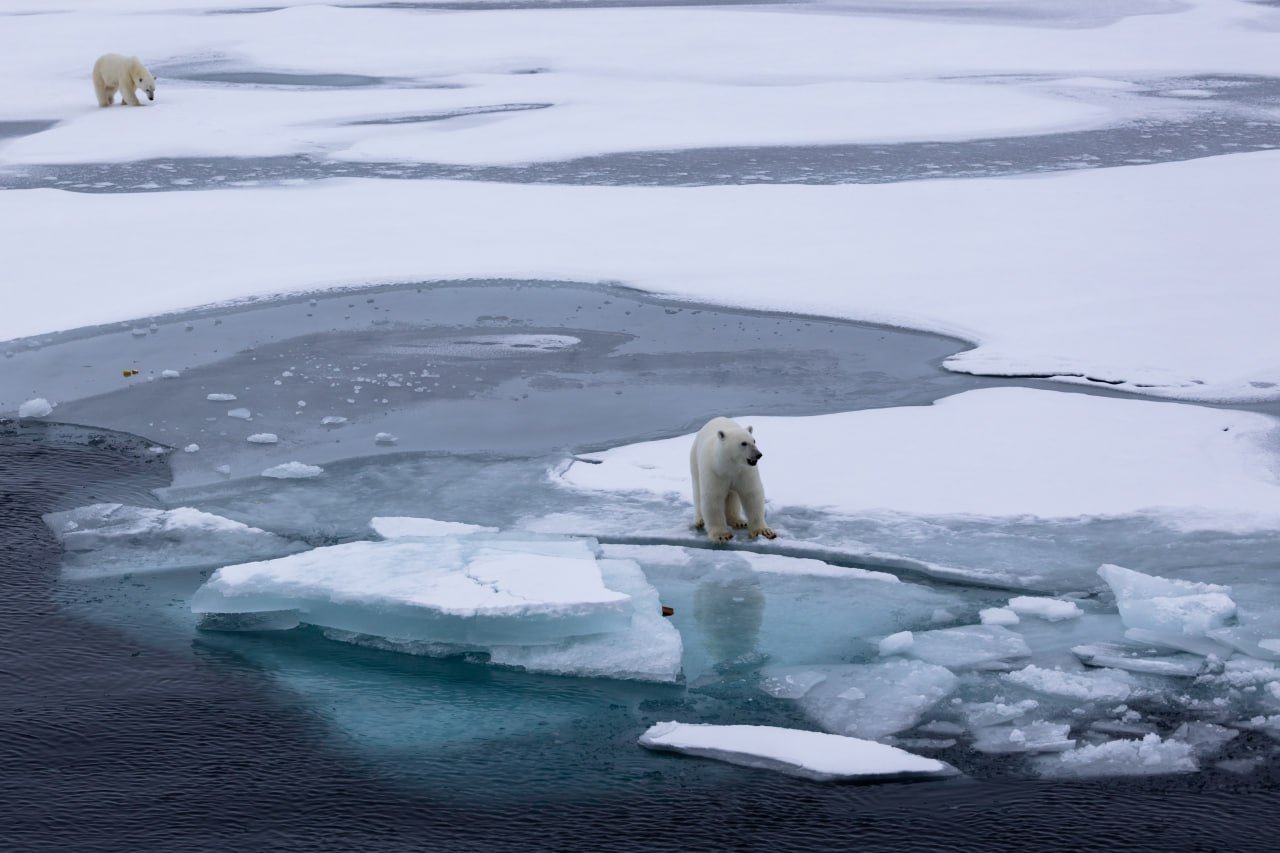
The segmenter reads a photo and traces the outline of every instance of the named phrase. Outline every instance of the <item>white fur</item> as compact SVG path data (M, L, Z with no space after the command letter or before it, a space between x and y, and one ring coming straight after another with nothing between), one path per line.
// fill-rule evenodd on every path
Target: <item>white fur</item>
M747 528L751 539L761 535L773 540L777 535L766 525L764 491L756 463L763 454L758 449L750 427L744 428L731 419L719 417L708 422L697 434L690 455L690 463L695 511L695 526L701 530L705 525L708 538L714 541L727 541L733 538L732 528Z
M94 64L92 78L99 105L104 107L112 105L116 91L120 92L123 103L134 106L142 106L136 95L137 88L145 91L149 100L154 100L155 90L155 80L153 76L137 57L129 57L118 54L108 53L100 57Z

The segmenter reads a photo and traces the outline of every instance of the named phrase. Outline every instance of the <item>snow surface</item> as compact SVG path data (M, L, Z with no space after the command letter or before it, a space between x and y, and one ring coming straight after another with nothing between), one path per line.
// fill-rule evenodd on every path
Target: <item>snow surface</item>
M629 621L630 596L606 588L594 555L594 544L583 540L474 535L460 539L396 539L378 542L357 542L325 547L279 559L222 567L192 597L191 609L198 614L297 610L303 622L350 632L402 639L491 645L501 643L538 644L623 628Z
M999 388L961 393L925 407L890 408L802 418L763 417L738 419L753 426L760 447L766 454L759 467L768 498L773 507L816 507L848 515L879 511L931 515L1076 517L1151 514L1186 528L1267 529L1280 524L1280 481L1273 472L1267 443L1280 423L1270 416L1187 405L1108 398L1013 388ZM601 464L572 463L561 475L563 482L579 489L689 495L687 454L692 435L617 448L588 456ZM771 513L771 524L786 538L785 514Z
M692 724L669 721L654 724L640 736L639 743L650 749L670 751L716 759L743 766L772 770L821 781L938 777L956 775L955 769L944 762L919 756L898 748L873 741L831 734L770 726Z

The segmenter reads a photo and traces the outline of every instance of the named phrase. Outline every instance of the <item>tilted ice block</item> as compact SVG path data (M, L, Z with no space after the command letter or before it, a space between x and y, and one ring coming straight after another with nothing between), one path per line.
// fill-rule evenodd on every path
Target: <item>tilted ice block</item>
M1222 659L1230 656L1232 650L1229 646L1208 637L1184 634L1167 631L1138 628L1128 628L1125 632L1125 638L1135 643L1167 648L1203 656L1214 655Z
M623 630L572 638L550 645L478 645L420 641L374 636L330 629L324 633L330 639L373 648L432 657L452 657L474 652L487 652L489 664L518 667L534 672L567 676L610 678L671 683L679 679L683 650L681 637L670 621L662 617L658 595L636 563L630 560L599 560L602 576L609 588L631 595L630 624Z
M990 726L976 729L973 745L974 750L985 753L1027 753L1060 752L1073 749L1077 741L1069 735L1070 725L1039 721L1025 724Z
M1120 740L1084 747L1054 756L1036 759L1036 770L1040 775L1053 778L1125 775L1149 775L1196 771L1198 767L1190 744L1174 740L1162 740L1157 734L1150 734L1139 740Z
M66 551L63 568L66 576L80 579L120 573L149 572L224 564L229 561L272 558L304 550L306 546L233 520L187 507L165 510L112 503L102 503L44 515L44 520Z
M771 770L820 781L881 780L954 776L958 771L951 765L873 741L825 733L766 726L689 724L674 722L660 722L650 727L639 739L640 744L650 749L676 752L720 760L737 765Z
M341 544L279 559L222 567L195 593L191 605L195 613L243 613L296 609L302 622L350 632L402 639L480 645L557 643L569 637L627 629L630 621L630 596L606 588L594 555L594 543L579 539L521 538L506 536L473 536L451 539L405 539Z
M910 728L920 721L921 715L954 690L958 683L957 677L946 668L916 660L893 659L882 663L781 668L767 668L764 673L766 683L776 684L789 675L812 673L826 675L798 699L801 709L828 732L875 739Z
M1041 693L1075 700L1090 701L1122 701L1128 698L1133 690L1133 679L1125 672L1113 669L1101 669L1084 672L1066 672L1059 669L1049 669L1029 664L1026 668L1000 676L1008 682Z
M1134 672L1170 676L1193 677L1205 672L1206 658L1186 653L1158 654L1142 647L1110 643L1092 643L1074 646L1071 650L1082 662L1089 666L1114 668Z
M1107 564L1100 567L1098 573L1110 586L1115 596L1122 621L1127 627L1192 636L1203 636L1206 631L1226 626L1236 613L1236 605L1230 597L1231 587L1156 577L1114 565Z
M1008 669L1010 659L1028 657L1032 652L1021 636L999 625L971 625L923 632L914 632L912 645L904 650L904 654L930 663L953 668Z
M1013 703L1001 701L967 703L961 706L961 713L971 727L976 728L996 725L1013 721L1039 708L1041 704L1035 700L1029 699Z

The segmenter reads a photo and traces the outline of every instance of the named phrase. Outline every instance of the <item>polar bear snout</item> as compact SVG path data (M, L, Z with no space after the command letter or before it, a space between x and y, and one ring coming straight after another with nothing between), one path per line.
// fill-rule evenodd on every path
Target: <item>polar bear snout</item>
M756 451L752 456L748 458L747 463L751 466L756 466L760 458L762 458L763 454L762 452Z

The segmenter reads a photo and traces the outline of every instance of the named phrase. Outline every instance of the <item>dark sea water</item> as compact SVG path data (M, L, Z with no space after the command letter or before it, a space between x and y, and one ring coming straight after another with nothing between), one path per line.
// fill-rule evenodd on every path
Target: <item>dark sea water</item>
M169 483L168 463L139 438L73 427L3 423L0 427L0 850L687 850L737 849L978 850L1263 850L1271 846L1280 809L1279 769L1274 761L1241 775L1211 769L1196 775L1063 783L1019 779L992 766L987 779L861 786L821 784L694 759L645 753L634 744L638 733L622 688L579 679L550 679L582 703L602 702L601 709L555 738L523 735L416 754L411 762L362 750L332 731L307 704L264 675L231 641L201 640L183 646L146 642L138 633L80 619L58 591L59 548L39 515L100 500L155 505L149 490ZM383 654L326 642L343 668L392 668L398 678L451 681L461 690L507 691L512 697L530 686L526 676L452 662ZM318 639L301 631L276 644L276 656L306 655ZM664 702L650 695L645 716L662 716Z

